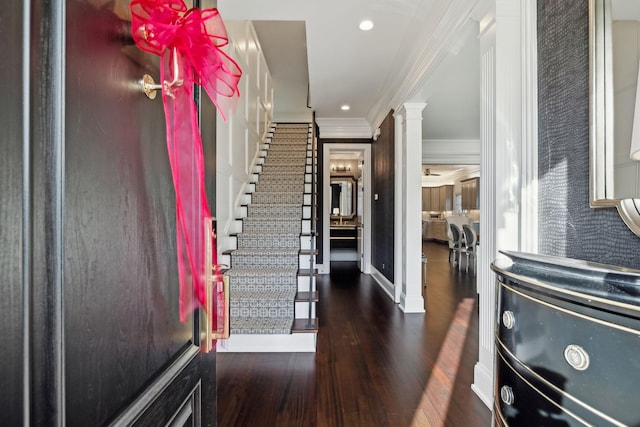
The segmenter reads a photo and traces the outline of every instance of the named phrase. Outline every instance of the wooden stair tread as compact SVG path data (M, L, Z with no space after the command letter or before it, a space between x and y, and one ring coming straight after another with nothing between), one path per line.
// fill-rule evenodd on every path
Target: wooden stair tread
M309 300L309 292L307 291L298 291L295 297L295 301L298 302L308 302ZM311 291L311 301L314 302L318 302L319 300L319 295L317 291L313 291L312 293Z
M295 319L292 328L291 333L307 333L311 332L316 333L318 332L318 319L314 317L311 321L311 327L308 326L308 319Z
M304 249L299 251L299 255L310 255L312 254L311 250L307 249ZM318 251L316 248L313 252L313 255L318 255Z

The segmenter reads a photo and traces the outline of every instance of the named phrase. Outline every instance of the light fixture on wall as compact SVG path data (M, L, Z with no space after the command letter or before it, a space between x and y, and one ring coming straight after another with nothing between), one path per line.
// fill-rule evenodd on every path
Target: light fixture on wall
M334 172L347 172L351 171L351 165L349 164L345 165L343 164L335 165L337 164L332 164L331 166L331 170Z

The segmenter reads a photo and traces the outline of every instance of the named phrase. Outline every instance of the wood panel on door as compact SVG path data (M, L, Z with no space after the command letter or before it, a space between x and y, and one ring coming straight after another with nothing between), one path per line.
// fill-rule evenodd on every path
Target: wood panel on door
M131 38L127 2L103 2L71 0L64 3L35 0L28 9L16 0L2 6L0 34L7 43L6 60L0 68L4 97L0 104L1 131L0 182L0 288L3 297L0 315L2 333L0 385L8 398L0 399L3 422L9 425L215 425L215 353L205 355L199 352L199 312L182 323L179 318L179 294L176 261L175 197L167 155L164 113L160 97L153 101L146 98L137 83L146 72L159 80L158 59L137 49ZM205 132L207 185L215 187L215 107L203 101L202 119L210 123ZM28 37L23 37L23 23L28 22Z
M23 335L23 304L26 297L24 290L23 248L26 243L23 236L25 222L22 216L24 183L23 170L23 99L21 82L22 78L22 42L23 22L21 18L22 12L22 2L12 1L3 4L0 10L0 38L4 41L3 52L4 59L0 68L0 90L3 95L0 100L0 181L0 334L2 341L0 348L0 388L3 396L0 400L0 412L6 425L21 425L24 406L23 397L25 390L23 379L25 357Z

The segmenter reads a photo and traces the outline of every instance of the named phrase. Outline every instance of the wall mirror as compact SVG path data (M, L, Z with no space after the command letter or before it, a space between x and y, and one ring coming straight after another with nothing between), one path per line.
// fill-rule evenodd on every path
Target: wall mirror
M590 198L590 205L595 208L615 206L624 222L636 235L640 236L640 82L638 78L640 71L640 0L590 0Z
M331 200L330 207L331 219L351 219L355 217L356 180L352 177L336 177L331 177L330 183L331 189L330 194Z

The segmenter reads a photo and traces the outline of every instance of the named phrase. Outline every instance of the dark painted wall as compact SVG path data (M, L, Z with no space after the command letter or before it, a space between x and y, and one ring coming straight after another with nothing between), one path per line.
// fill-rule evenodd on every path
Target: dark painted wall
M394 178L395 170L394 139L394 123L393 112L390 112L380 126L380 135L372 145L372 197L374 197L372 201L372 265L393 283L394 277L394 214L395 182ZM375 199L374 194L378 194L378 200Z
M588 1L571 1L539 0L538 5L539 146L539 213L540 223L539 248L541 253L636 268L640 268L640 239L629 230L619 217L615 208L593 209L589 207L589 30Z

